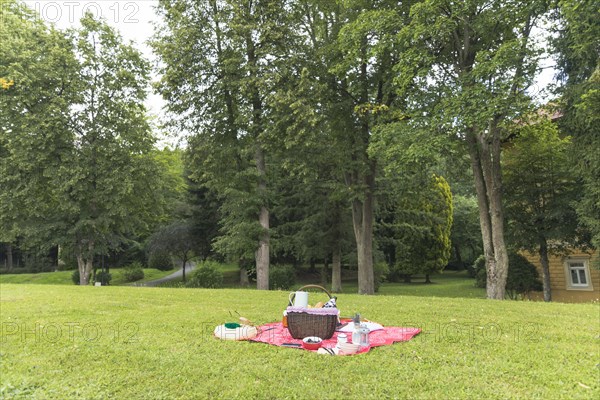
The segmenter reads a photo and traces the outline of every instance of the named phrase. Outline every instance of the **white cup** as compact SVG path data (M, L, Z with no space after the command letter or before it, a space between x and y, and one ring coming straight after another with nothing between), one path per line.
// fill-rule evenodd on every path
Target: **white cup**
M296 307L307 307L308 305L308 292L300 291L296 291L298 292L294 292L290 293L290 303L291 301L292 295L294 295L294 300L293 305Z

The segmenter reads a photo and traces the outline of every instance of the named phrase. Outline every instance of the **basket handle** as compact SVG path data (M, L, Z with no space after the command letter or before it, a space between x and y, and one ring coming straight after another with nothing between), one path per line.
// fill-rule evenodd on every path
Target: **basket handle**
M300 287L297 291L302 291L303 289L310 288L316 288L321 290L326 293L329 297L329 299L332 299L333 297L328 290L323 287L319 285L311 284ZM291 297L289 300L289 306L293 306L294 298L295 300L295 292L293 292Z

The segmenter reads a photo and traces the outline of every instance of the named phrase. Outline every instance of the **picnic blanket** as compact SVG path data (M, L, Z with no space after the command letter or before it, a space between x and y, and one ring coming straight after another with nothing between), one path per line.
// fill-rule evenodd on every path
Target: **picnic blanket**
M366 353L373 347L388 345L398 342L408 341L422 331L418 328L402 327L385 327L381 330L373 331L369 333L369 346L362 348L355 354ZM302 344L302 340L292 338L287 328L283 327L282 322L276 322L263 325L259 327L259 334L250 340L255 342L259 342L279 346L290 344ZM322 347L327 348L335 348L337 341L337 337L340 332L336 331L331 338L323 341ZM317 350L308 350L310 351L317 352Z

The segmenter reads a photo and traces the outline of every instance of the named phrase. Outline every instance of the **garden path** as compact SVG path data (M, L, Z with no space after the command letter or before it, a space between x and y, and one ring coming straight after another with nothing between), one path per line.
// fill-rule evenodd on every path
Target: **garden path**
M166 282L177 279L181 279L183 275L183 269L179 269L173 273L162 278L150 281L132 284L134 286L154 287ZM190 261L186 263L186 277L192 271L193 271L196 266L195 262Z

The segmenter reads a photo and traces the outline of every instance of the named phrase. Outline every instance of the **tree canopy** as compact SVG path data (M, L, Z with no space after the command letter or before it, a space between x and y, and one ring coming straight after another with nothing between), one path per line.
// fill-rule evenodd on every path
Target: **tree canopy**
M159 19L151 44L157 56L155 91L165 98L167 118L159 129L151 123L145 105L153 66L105 21L86 13L77 29L59 31L16 0L3 2L0 50L0 236L9 268L14 254L30 251L52 253L52 258L77 260L81 284L86 284L98 256L143 262L146 245L188 258L192 255L238 263L242 283L254 269L258 289L269 289L269 264L322 265L327 275L331 266L332 290L342 290L342 270L355 269L359 294L373 294L378 280L374 266L386 262L393 272L428 274L441 271L451 258L459 264L485 256L488 298L504 299L509 259L506 245L539 250L543 265L554 242L573 244L590 232L596 248L600 243L598 121L599 88L597 7L593 1L522 2L417 0L405 2L389 0L160 0L157 10ZM557 57L557 100L542 108L558 115L557 122L526 122L538 107L528 92L540 68L540 58L550 51ZM155 141L161 130L186 136L185 149L159 149ZM546 22L551 24L549 43L539 40Z

